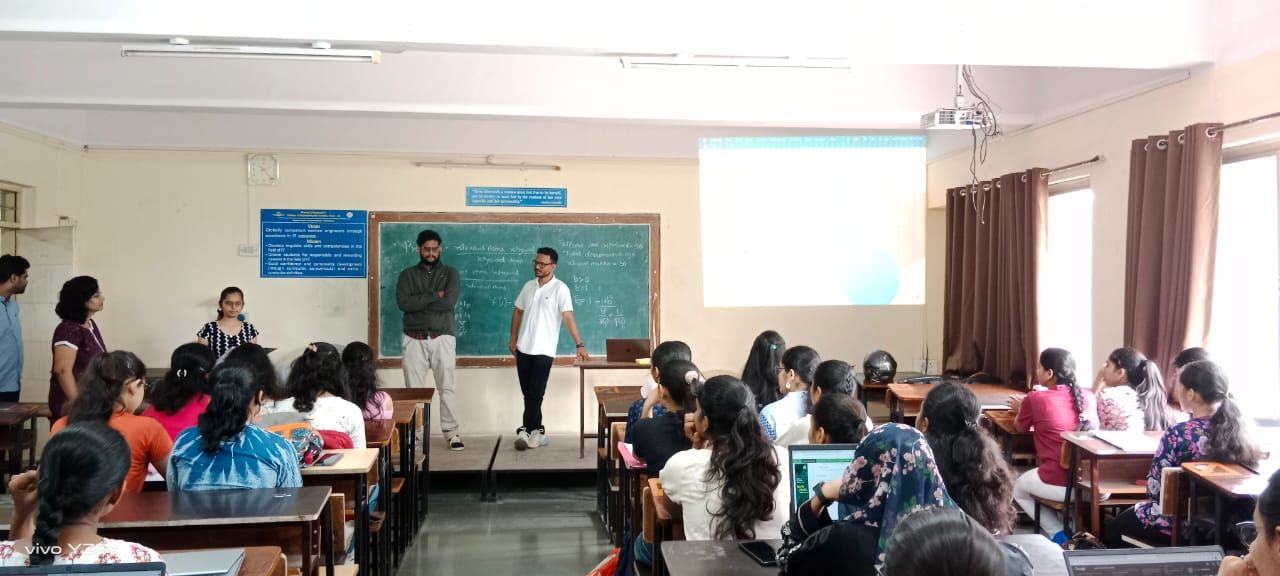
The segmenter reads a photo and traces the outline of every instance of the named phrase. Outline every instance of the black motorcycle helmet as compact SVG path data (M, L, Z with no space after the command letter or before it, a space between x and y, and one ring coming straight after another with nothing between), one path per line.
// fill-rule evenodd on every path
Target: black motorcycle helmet
M864 380L869 383L888 384L893 382L897 372L897 362L891 354L882 350L876 350L864 357L863 367Z

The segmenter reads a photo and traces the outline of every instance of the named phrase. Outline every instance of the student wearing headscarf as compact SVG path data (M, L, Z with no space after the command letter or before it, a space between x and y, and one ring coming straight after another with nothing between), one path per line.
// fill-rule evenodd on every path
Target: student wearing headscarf
M922 434L914 428L899 424L884 424L869 433L855 451L855 456L838 484L821 482L813 488L814 497L799 506L782 530L783 543L778 553L779 565L787 575L830 574L875 575L877 566L883 563L887 543L900 519L915 511L939 506L955 507L936 466L932 452ZM847 513L839 521L831 522L826 510L838 501Z

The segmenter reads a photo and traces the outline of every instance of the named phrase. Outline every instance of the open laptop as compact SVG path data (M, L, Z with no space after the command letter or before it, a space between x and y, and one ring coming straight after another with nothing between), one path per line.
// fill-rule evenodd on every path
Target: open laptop
M606 362L634 362L639 359L649 358L651 354L650 341L646 338L636 339L606 339Z
M120 564L47 565L14 567L0 567L0 575L33 575L92 574L99 576L166 576L166 565L161 562L152 562L148 563Z
M856 444L830 444L826 445L789 445L789 463L791 474L791 510L794 510L813 496L812 489L817 483L827 481L839 481L854 458ZM838 504L828 507L829 516L835 521L839 518Z
M1151 549L1117 549L1064 551L1069 576L1091 576L1095 575L1118 576L1157 576L1168 575L1191 576L1216 576L1223 557L1223 552L1220 546L1202 546L1196 547L1157 548Z
M164 556L169 576L236 576L239 572L245 557L244 549L237 548L165 553Z

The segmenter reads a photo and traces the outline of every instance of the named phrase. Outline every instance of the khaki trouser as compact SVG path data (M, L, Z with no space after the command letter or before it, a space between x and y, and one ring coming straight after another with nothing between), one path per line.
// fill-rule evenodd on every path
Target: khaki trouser
M437 398L432 402L440 406L440 419L442 431L446 439L459 431L459 426L454 414L456 397L455 380L456 350L456 340L454 336L444 335L424 340L420 340L404 335L402 339L403 354L402 363L406 388L421 388L427 386L427 370L432 371L437 391Z

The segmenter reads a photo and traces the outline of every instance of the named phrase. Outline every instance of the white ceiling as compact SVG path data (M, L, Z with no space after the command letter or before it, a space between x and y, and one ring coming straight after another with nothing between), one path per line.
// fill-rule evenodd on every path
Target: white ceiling
M1280 3L1273 0L1077 0L1071 3L1014 1L893 3L844 0L778 3L749 1L649 2L641 6L599 1L496 2L386 1L374 9L349 2L228 0L192 3L134 0L46 0L6 4L0 15L0 121L89 146L358 151L410 153L696 156L696 136L917 129L920 114L950 103L956 63L973 63L976 79L992 99L1006 128L1042 123L1185 78L1190 71L1280 47L1280 37L1265 28L1280 18ZM120 44L163 40L175 35L197 42L304 46L320 39L340 48L375 48L387 51L379 65L311 62L243 61L119 57ZM851 59L854 70L634 70L619 65L621 54L831 57ZM930 139L934 153L967 144L968 133Z

